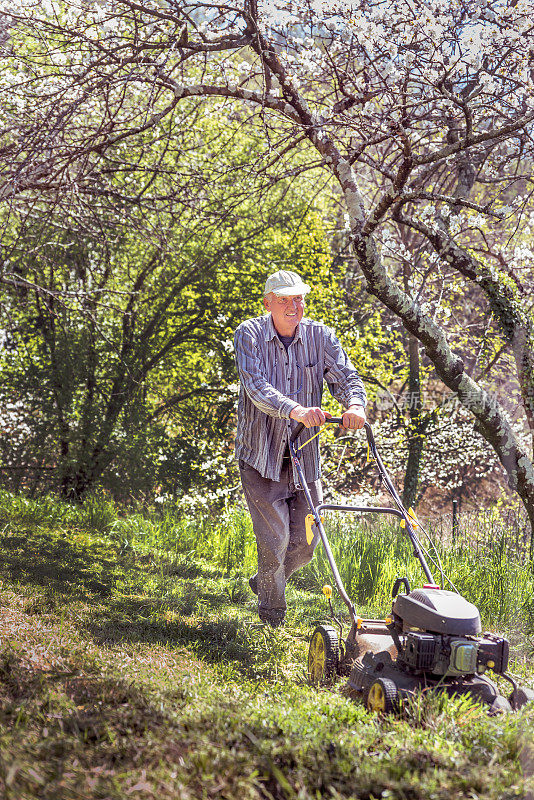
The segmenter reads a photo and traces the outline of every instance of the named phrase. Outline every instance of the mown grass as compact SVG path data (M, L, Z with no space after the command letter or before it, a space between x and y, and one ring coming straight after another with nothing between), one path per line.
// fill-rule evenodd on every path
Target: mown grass
M233 508L215 520L178 519L172 509L125 515L104 497L77 508L51 500L32 501L0 493L0 796L13 800L92 798L267 798L286 799L351 798L374 799L521 798L527 790L519 759L529 760L534 714L529 707L513 716L493 718L465 699L419 698L401 718L378 719L344 696L341 684L328 691L309 688L305 673L307 641L315 620L327 613L318 589L330 577L321 554L288 588L289 613L286 628L274 630L259 625L246 579L255 566L254 542L246 514ZM416 580L408 549L400 546L393 527L369 528L357 522L349 531L331 521L332 537L346 583L364 608L385 611L392 576L398 574L396 557ZM489 585L484 616L489 628L496 620L521 639L520 659L513 668L532 681L528 621L530 568L517 560L492 557L480 564L466 548L465 557L443 544L443 557L450 556L455 580L473 574L473 592ZM498 602L496 587L507 596ZM493 582L493 567L501 571Z

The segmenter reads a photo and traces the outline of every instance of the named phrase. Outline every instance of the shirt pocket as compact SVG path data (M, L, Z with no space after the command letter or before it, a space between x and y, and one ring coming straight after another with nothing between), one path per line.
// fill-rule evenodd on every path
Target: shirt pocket
M323 378L321 366L319 362L306 365L303 370L303 389L307 404L310 405L318 405L320 402L322 394L322 386Z

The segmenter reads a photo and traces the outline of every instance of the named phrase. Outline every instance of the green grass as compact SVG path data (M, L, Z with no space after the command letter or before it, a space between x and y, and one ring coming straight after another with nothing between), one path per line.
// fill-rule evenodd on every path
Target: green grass
M418 698L401 718L378 719L344 696L341 683L326 691L307 686L305 667L308 640L314 621L327 613L319 587L332 581L322 553L288 587L289 614L286 628L274 630L259 624L246 579L255 566L254 540L246 514L233 508L212 520L178 519L170 507L153 513L126 515L104 498L96 498L80 509L49 499L34 502L0 492L0 796L12 800L166 798L226 798L292 800L343 798L418 800L454 798L510 800L524 796L526 788L519 761L531 747L534 712L528 707L518 714L492 718L467 699ZM510 630L521 645L513 668L531 682L529 623L530 568L509 552L499 557L497 548L479 553L458 543L454 548L441 547L460 589L485 597L482 609L487 627ZM349 531L332 520L329 525L343 576L362 609L386 611L392 578L404 570L418 580L408 550L393 527L370 528L357 521Z
M463 516L464 522L461 534L454 542L435 526L429 525L429 530L435 542L444 570L459 590L480 609L484 624L493 629L497 627L521 633L534 627L532 600L534 593L534 574L523 543L492 515L470 515ZM345 515L327 517L326 527L333 552L342 578L349 593L362 612L372 614L385 613L391 601L391 588L398 575L407 575L414 586L426 582L422 569L412 554L412 548L396 522L390 522L385 518L371 520ZM217 521L183 519L173 526L171 512L163 512L160 520L143 521L136 516L134 526L131 519L122 521L131 548L151 547L206 559L228 575L249 574L255 570L256 558L255 542L249 516L243 508L233 507L222 513ZM295 587L319 593L324 582L332 583L331 571L323 548L319 547L311 564L295 575L293 581ZM434 578L440 582L440 571L433 567ZM427 541L422 537L423 544L432 553Z

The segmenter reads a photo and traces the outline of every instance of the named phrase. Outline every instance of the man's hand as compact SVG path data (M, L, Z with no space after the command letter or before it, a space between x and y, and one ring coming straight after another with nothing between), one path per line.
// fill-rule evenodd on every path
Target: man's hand
M319 407L307 407L298 406L290 412L290 418L296 421L304 424L306 428L323 425L326 419L332 416L329 412L324 411Z
M350 430L358 430L364 427L366 421L366 417L364 407L360 405L352 405L342 414L343 427Z

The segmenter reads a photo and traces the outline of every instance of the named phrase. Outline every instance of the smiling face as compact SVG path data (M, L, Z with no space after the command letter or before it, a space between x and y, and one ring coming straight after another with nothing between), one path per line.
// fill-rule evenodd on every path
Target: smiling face
M276 295L272 292L264 297L264 306L271 314L274 326L278 333L284 336L289 336L294 333L298 324L303 317L305 302L303 295L292 295L286 296Z

